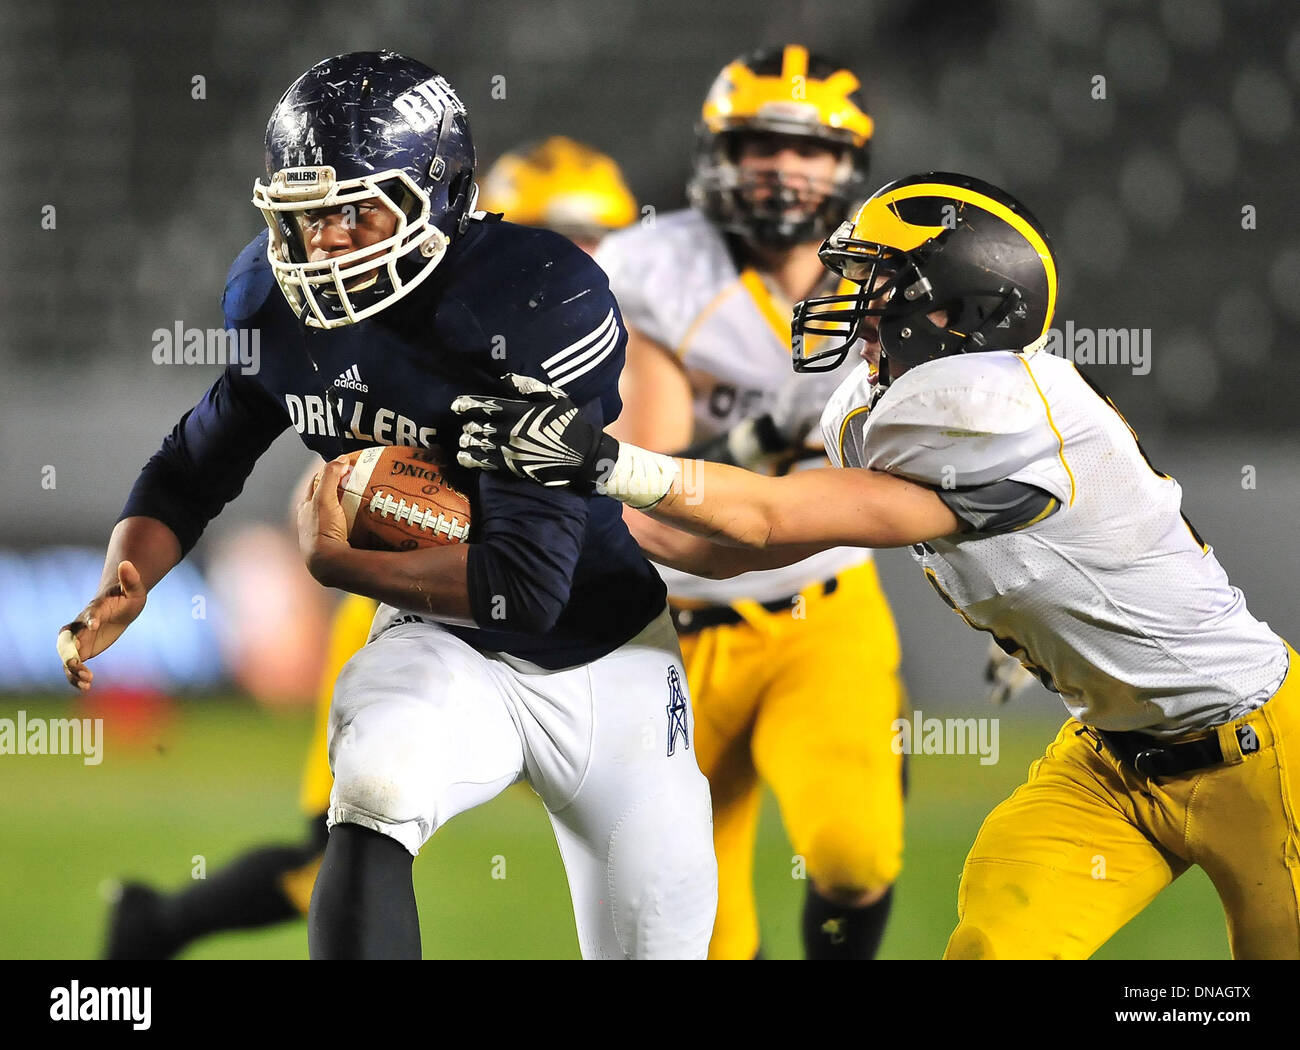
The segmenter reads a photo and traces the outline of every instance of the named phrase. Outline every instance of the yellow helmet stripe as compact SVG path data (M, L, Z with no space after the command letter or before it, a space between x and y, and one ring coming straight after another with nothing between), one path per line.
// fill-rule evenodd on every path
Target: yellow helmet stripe
M809 56L807 48L801 45L790 44L783 49L782 70L782 79L789 83L796 77L805 77L807 73Z

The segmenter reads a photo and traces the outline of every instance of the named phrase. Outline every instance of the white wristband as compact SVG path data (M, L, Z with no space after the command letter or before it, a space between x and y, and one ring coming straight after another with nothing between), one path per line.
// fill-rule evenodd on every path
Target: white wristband
M640 510L645 510L657 505L678 481L679 471L677 462L673 457L649 451L620 441L617 459L606 480L596 485L596 491Z

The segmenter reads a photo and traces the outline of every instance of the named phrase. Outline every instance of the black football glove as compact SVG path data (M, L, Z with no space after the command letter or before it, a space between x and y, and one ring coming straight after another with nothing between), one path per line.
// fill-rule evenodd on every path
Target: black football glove
M607 477L618 456L618 443L597 427L579 417L579 409L562 390L526 376L508 374L504 377L522 397L518 400L490 395L461 395L452 402L450 410L465 418L456 461L464 467L491 471L504 470L516 476L550 487L566 487L589 495L598 481Z

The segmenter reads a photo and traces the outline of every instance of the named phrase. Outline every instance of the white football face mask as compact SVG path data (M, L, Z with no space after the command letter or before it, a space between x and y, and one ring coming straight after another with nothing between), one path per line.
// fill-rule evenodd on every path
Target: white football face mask
M450 240L430 222L429 199L404 171L396 169L338 182L331 166L280 169L266 184L259 178L254 185L252 203L261 211L270 231L267 256L277 283L294 312L309 327L332 329L365 320L409 293L425 279L445 256ZM345 254L315 262L307 261L304 236L310 212L345 211L365 204L376 205L391 213L396 223L392 235ZM419 207L409 214L412 201Z

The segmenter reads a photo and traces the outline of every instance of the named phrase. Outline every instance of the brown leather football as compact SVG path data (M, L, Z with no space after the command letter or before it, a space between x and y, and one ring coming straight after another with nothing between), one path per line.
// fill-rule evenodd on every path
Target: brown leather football
M350 545L358 549L400 551L466 542L470 525L470 504L465 496L445 481L438 460L426 449L409 446L374 446L351 454L352 467L342 482L339 495L347 521Z

